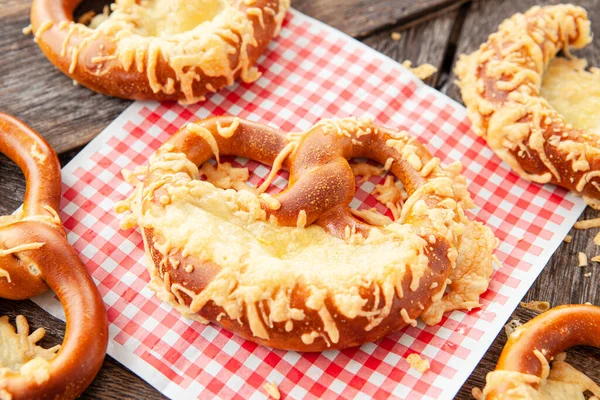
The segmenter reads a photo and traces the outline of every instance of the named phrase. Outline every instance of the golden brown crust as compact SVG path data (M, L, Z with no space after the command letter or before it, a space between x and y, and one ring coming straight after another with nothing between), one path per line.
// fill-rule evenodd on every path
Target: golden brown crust
M559 51L583 47L591 41L590 23L583 8L570 5L535 7L523 14L517 14L503 22L495 33L475 52L468 56L461 56L456 69L463 98L476 133L483 137L495 152L524 178L540 183L551 182L592 199L600 199L600 133L576 128L571 125L539 95L543 72L550 61Z
M151 159L144 181L133 196L129 206L142 231L154 290L185 314L195 313L204 321L212 321L254 342L277 348L305 351L345 348L376 340L410 324L444 296L447 280L456 264L457 252L467 221L461 205L469 197L464 184L455 183L453 175L444 170L417 140L404 133L395 132L361 120L324 120L305 133L285 134L267 126L231 117L218 117L190 124L171 137ZM221 264L205 253L206 241L191 244L192 231L214 228L193 225L184 228L164 214L167 209L176 209L212 196L192 194L208 186L196 180L197 167L214 157L218 160L221 155L236 155L274 165L272 173L282 167L290 171L289 188L267 200L252 193L238 203L245 223L255 221L261 227L246 227L244 232L281 231L281 235L291 234L291 243L306 240L332 240L332 254L379 243L392 246L392 251L402 253L401 246L408 246L402 257L378 270L382 275L368 276L369 265L352 278L357 283L322 281L319 275L302 275L302 271L273 271L282 276L267 282L257 290L259 275L272 272L254 272L250 253L235 263L236 253L225 248ZM398 220L385 228L374 227L354 217L348 208L355 191L354 176L347 160L354 157L369 158L388 166L392 174L402 181L409 197ZM265 246L268 250L255 261L271 259L275 263L295 257L296 249L289 254L283 236L258 238L258 247ZM477 246L487 257L481 262L490 264L492 246ZM439 321L439 314L452 306L442 305L431 318ZM235 198L215 203L218 208L224 203L234 207ZM299 252L310 251L311 244L301 245ZM236 196L228 189L215 195ZM271 247L271 240L278 241L283 248ZM218 223L215 228L223 231L230 228ZM226 234L223 244L236 239ZM324 232L331 236L313 239ZM320 259L308 261L318 265ZM179 243L180 236L187 244Z
M278 34L289 0L224 1L222 7L233 17L224 19L212 29L203 29L197 37L187 33L172 34L167 40L137 32L135 25L120 22L91 29L85 25L73 22L73 11L81 1L51 0L35 0L32 5L31 14L32 28L39 46L51 62L61 71L79 83L95 91L112 96L137 100L174 100L187 103L192 103L203 100L205 95L232 83L239 77L248 82L256 79L259 75L254 66L259 56L263 54L272 38ZM121 14L127 16L131 9L131 1L117 1ZM207 42L206 48L193 49L203 41ZM219 44L220 48L210 48L213 42ZM136 7L142 9L146 6L140 2ZM121 36L124 31L128 32L125 38ZM183 7L186 2L177 2ZM212 51L221 55L210 55ZM182 13L184 18L191 17ZM134 20L137 14L132 14Z
M600 347L600 307L589 305L566 305L553 308L519 327L510 335L496 366L496 371L507 371L513 373L523 374L524 379L521 381L535 389L539 387L540 381L546 379L548 372L548 360L552 360L566 349L574 346L585 345L596 347ZM506 395L511 390L518 390L516 380L496 381L491 384L488 376L488 387L484 390L485 398L489 400L507 398L515 398Z
M0 298L23 299L45 292L49 287L56 293L64 308L67 322L66 334L60 351L51 360L34 358L15 371L8 367L0 368L0 393L14 399L56 398L69 399L78 397L94 378L103 361L108 339L107 320L103 302L89 274L68 242L56 211L60 200L60 167L56 154L43 138L18 120L0 113L0 151L8 156L21 167L27 180L27 189L22 210L14 215L0 217Z

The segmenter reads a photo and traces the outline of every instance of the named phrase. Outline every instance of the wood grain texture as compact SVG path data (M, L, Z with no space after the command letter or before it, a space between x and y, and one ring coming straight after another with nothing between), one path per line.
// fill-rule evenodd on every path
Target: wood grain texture
M440 87L456 99L460 99L451 82L452 57L455 47L461 52L474 50L502 20L517 11L523 11L536 2L532 0L480 1L458 8L465 0L448 1L440 0L411 1L399 0L293 0L294 7L361 40L399 62L408 59L416 65L427 62L443 70L428 82ZM74 87L70 81L52 67L29 37L22 35L21 29L28 24L29 1L15 0L0 0L0 47L5 50L0 62L0 110L20 117L42 133L61 154L61 164L66 163L78 152L79 148L97 134L127 106L129 102L102 96L81 87ZM573 242L560 247L525 298L529 300L547 300L553 305L588 301L599 305L600 264L591 264L584 270L577 268L577 252L584 251L591 257L600 251L591 241L597 230L572 232ZM107 357L100 374L82 397L93 399L163 399L161 394L110 357ZM49 330L44 345L60 344L64 333L64 323L50 316L30 301L13 302L0 299L0 315L9 315L13 321L16 314L24 314L35 328L42 326ZM21 202L26 187L19 169L0 155L0 214L11 213ZM486 373L493 369L506 338L502 332L458 395L458 399L470 399L471 387L483 387ZM600 351L579 347L569 352L573 364L589 373L592 378L599 382ZM600 0L578 1L591 11L594 32L600 33ZM583 53L594 65L600 65L599 42ZM534 312L520 308L512 316L525 322L534 316ZM584 218L600 216L598 212L588 209ZM391 38L391 32L400 32L402 36L397 42ZM96 3L102 0L87 0Z
M591 241L599 229L593 229L585 231L572 230L572 243L565 243L561 245L525 297L524 301L536 300L547 301L553 306L565 304L590 302L600 306L600 264L590 262L587 268L578 268L578 252L584 252L590 258L600 253L600 248ZM477 49L497 27L505 19L517 12L523 12L540 2L533 0L507 0L493 1L489 0L471 3L456 44L457 54L469 53ZM477 368L459 392L457 399L471 399L471 388L476 387L482 388L485 384L485 375L494 368L506 340L505 334L501 331ZM567 361L590 376L595 382L600 382L600 350L582 347L569 350ZM600 35L600 0L575 1L588 10L594 32ZM588 58L590 65L600 66L600 41L597 40L583 50L575 52L576 56ZM460 92L453 82L455 78L452 72L450 78L440 89L456 100L461 102ZM510 318L526 322L537 313L519 307ZM600 218L600 212L593 210L588 207L580 219ZM543 4L557 4L561 1L549 0ZM585 277L588 272L591 276Z
M417 1L379 0L293 0L293 6L300 11L324 22L356 38L364 38L379 30L391 28L395 25L401 25L421 18L459 2L461 0L421 0Z
M411 61L413 67L426 63L431 64L439 70L424 82L434 87L438 81L443 63L445 54L454 24L459 12L458 10L461 3L457 2L435 18L431 18L426 21L401 27L387 29L362 41L376 50L401 63L406 60ZM400 40L392 38L392 34L400 34Z

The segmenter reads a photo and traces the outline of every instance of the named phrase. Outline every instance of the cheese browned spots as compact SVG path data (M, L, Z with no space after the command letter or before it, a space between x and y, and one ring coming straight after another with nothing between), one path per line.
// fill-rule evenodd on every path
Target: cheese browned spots
M289 332L298 329L301 341L308 346L318 340L328 345L338 344L345 333L339 321L363 317L366 321L365 331L373 330L389 317L395 301L420 290L427 291L427 300L419 307L424 312L429 304L445 303L430 313L436 317L450 307L478 307L477 297L487 285L494 241L489 230L468 220L463 209L469 202L464 179L459 178L459 165L444 169L438 164L414 159L409 152L399 152L398 156L421 169L428 164L429 176L410 197L404 192L406 200L395 221L386 219L363 235L347 225L345 237L336 237L317 224L307 225L307 211L302 209L288 226L281 226L267 211L282 206L276 198L249 190L234 190L228 176L219 176L219 168L205 163L203 168L208 181L201 180L202 170L172 146L165 145L150 158L146 182L139 182L131 198L117 207L119 212L132 211L130 220L142 228L147 252L153 256L147 260L153 288L164 299L186 314L200 313L208 305L219 308L219 321L226 319L244 324L254 337L268 340L276 323ZM173 282L177 267L173 265L173 254L209 261L220 268L201 291L193 291L180 281ZM387 135L366 119L325 120L317 124L329 139L331 134L355 138L358 146L377 135ZM457 277L456 284L424 285L430 278L430 259L426 253L441 243L450 243L444 256L460 274L473 279L472 287ZM291 134L288 143L283 142L270 159L281 167L310 131ZM215 136L200 124L190 129L190 124L184 132L209 144L216 156ZM407 306L394 317L415 326L417 314ZM458 289L458 302L445 297L447 287L449 294ZM411 218L423 222L418 229L405 221ZM471 229L478 239L461 240ZM439 199L435 204L423 201L429 196ZM301 305L294 295L298 290L302 293ZM372 293L373 301L364 297L365 291ZM189 272L182 265L186 273L198 274L200 267ZM312 324L302 331L309 316ZM461 251L451 244L461 242ZM375 217L362 212L365 220ZM318 320L318 326L313 325L312 319ZM174 270L168 273L167 264Z
M497 32L489 36L488 41L472 54L461 56L456 68L463 99L476 133L485 138L490 147L522 177L538 183L552 182L584 195L585 199L593 202L600 190L598 163L594 161L600 159L600 137L596 108L600 101L597 70L584 71L585 62L578 60L552 60L559 51L585 47L591 40L590 23L583 8L568 4L544 7L534 7L523 14L516 14L502 23Z

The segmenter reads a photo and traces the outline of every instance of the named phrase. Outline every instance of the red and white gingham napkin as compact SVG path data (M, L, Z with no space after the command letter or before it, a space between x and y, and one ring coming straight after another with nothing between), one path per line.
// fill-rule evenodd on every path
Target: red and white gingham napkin
M264 383L275 382L284 398L388 397L449 399L455 395L583 209L583 202L555 187L534 185L519 178L471 131L462 106L425 85L399 64L337 31L292 10L288 16L280 35L259 63L263 76L253 84L239 84L210 96L206 103L185 107L171 103L135 102L65 167L61 217L68 232L68 238L83 259L98 286L106 305L110 327L109 354L171 398L265 398ZM112 205L129 194L133 188L123 181L120 171L144 164L155 149L184 124L197 119L225 113L273 125L285 131L302 131L324 117L369 116L378 124L406 130L419 137L433 154L446 163L462 161L470 190L478 207L473 213L490 227L502 243L496 253L503 266L494 275L489 289L482 297L483 309L466 312L454 312L445 316L439 325L410 327L378 342L351 349L310 354L274 350L245 341L214 325L204 325L186 320L169 306L160 302L146 286L150 276L145 269L142 239L138 230L121 231ZM368 193L383 179L376 177L358 189L354 207L371 208L379 203ZM423 374L411 368L405 358L415 352L431 362L431 369ZM235 161L252 169L255 183L267 176L268 168L255 162L239 159ZM48 294L35 300L54 315L61 316L62 310L55 298ZM280 189L287 183L283 174L273 184Z

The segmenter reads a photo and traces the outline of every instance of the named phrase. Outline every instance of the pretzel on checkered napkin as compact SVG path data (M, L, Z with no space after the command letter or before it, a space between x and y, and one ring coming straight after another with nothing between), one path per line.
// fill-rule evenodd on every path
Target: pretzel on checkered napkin
M600 127L585 129L574 127L540 95L543 74L550 61L562 50L568 52L569 48L582 48L591 42L590 22L584 9L570 4L542 7L534 7L523 14L517 14L503 22L495 33L475 52L468 56L462 55L458 62L456 69L464 102L476 133L485 138L490 147L520 175L526 179L540 183L554 183L582 195L591 203L597 202L600 198ZM587 87L564 87L564 91L575 90L585 97ZM597 109L593 109L588 119L597 118Z
M487 384L483 391L474 390L475 397L481 400L510 399L584 399L583 392L590 391L596 396L600 396L600 387L583 374L565 362L564 351L571 347L581 345L600 347L600 306L587 305L566 305L553 308L536 317L527 323L517 328L509 337L495 369L487 375ZM550 369L549 361L553 361L552 369Z
M117 212L132 211L122 227L140 226L143 235L153 287L161 299L174 305L183 315L217 323L251 341L277 348L310 351L349 347L376 340L409 325L415 325L419 315L428 323L437 323L446 310L477 307L479 296L487 288L495 239L488 228L467 219L462 209L472 203L458 168L443 169L419 142L407 134L376 126L366 119L323 120L306 132L285 134L271 127L231 117L216 117L189 124L173 136L151 157L144 179L129 200L117 205ZM383 164L402 182L408 195L398 219L383 226L374 226L354 217L349 207L355 192L355 178L347 159L358 157L368 158ZM241 187L236 191L231 180L221 179L217 184L201 180L198 166L223 154L245 157L273 166L270 175L257 190ZM289 171L289 187L275 197L263 192L281 167Z
M45 335L42 327L29 336L29 328L24 318L17 317L17 333L5 317L0 318L0 399L75 398L92 382L102 363L107 347L107 320L103 302L88 272L67 240L56 210L59 206L61 190L60 164L54 151L46 141L30 128L13 117L0 113L0 151L14 161L23 170L27 183L23 208L13 215L0 217L0 297L16 300L28 298L42 293L50 288L56 293L64 308L67 324L64 342L59 349L44 349L34 344Z
M31 22L36 41L49 60L61 71L77 82L95 91L112 96L138 100L175 100L186 103L193 103L204 100L204 96L234 82L239 77L245 82L252 82L261 76L254 64L280 30L286 12L289 7L290 0L117 0L111 6L112 14L96 16L89 26L73 21L73 12L82 0L33 0L31 12Z

